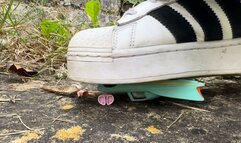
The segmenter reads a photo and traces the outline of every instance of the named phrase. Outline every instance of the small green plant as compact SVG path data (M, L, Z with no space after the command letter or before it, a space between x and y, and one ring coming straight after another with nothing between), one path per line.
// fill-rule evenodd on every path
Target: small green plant
M60 45L65 45L68 41L70 37L70 32L68 28L68 25L66 24L62 21L45 20L43 20L40 24L41 34L47 39Z
M43 11L40 10L36 8L37 9L32 9L24 11L23 13L19 13L17 10L20 4L20 2L14 2L14 0L9 1L11 2L2 5L0 9L0 32L5 28L13 28L15 34L20 32L17 29L17 27L23 25L27 23L31 23L28 21L35 19L41 15L43 15Z
M99 25L99 14L101 9L101 5L99 0L90 0L86 3L85 10L87 14L90 18L94 25L94 27L98 27Z
M0 24L0 31L2 29L6 22L6 21L8 18L12 10L13 2L13 0L11 0L8 6L7 5L7 4L2 5L1 8Z
M44 5L43 6L47 4L48 0L41 0L39 1L40 5Z

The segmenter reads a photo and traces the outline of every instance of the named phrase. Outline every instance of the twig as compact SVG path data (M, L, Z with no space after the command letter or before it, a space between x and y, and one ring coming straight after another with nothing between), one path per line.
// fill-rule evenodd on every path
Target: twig
M17 95L11 96L7 95L8 97L8 99L0 98L0 102L7 102L16 103L16 101L21 101L21 99L16 99Z
M0 135L0 136L4 136L15 135L24 133L29 132L29 130L25 130L23 131L18 131L9 133L1 134Z
M11 133L0 134L0 137L3 136L15 135L25 133L30 131L28 130L23 130L23 131L9 132ZM38 129L33 130L35 131L40 131L45 129L46 128L42 128Z
M9 96L9 98L11 101L9 102L16 103L16 99L17 95L13 95L15 96ZM21 102L21 99L17 99L20 100Z
M210 111L203 109L198 108L189 106L187 105L182 104L173 102L171 102L172 104L182 107L193 110L204 112L210 112Z
M182 116L185 112L183 110L181 113L175 121L166 128L168 129L176 123Z
M3 117L10 117L17 116L17 114L0 114L0 118Z
M64 115L59 115L59 116L55 118L51 118L55 120L52 121L52 125L55 121L59 121L73 123L77 123L74 121L61 119L59 118Z
M17 101L21 101L21 99L1 99L0 97L0 102L10 102L15 103Z
M65 96L61 96L59 97L55 100L48 102L45 104L43 105L48 105L48 104L56 102L63 98Z
M9 75L11 73L4 72L0 72L0 74Z
M0 118L3 117L10 117L17 116L17 117L24 127L28 129L28 130L35 131L42 130L45 128L35 129L31 128L25 124L21 118L21 116L18 116L20 115L13 113L15 114L0 114ZM0 135L1 135L1 134L0 133Z
M55 121L59 121L71 123L75 124L77 122L75 121L68 120L60 119L61 116L65 116L67 114L61 115L60 115L57 117L55 118L47 116L49 115L43 114L46 118L49 118L53 120L52 123L52 125Z
M60 119L56 119L56 121L60 121L64 122L71 123L75 124L77 122L75 121L68 120Z
M55 118L53 118L52 124L62 116L64 115L60 115Z
M44 106L58 101L64 97L62 96L61 96L56 99L52 101L50 101L38 107L38 109Z
M23 125L24 126L29 130L33 131L34 129L31 128L26 125L22 120L20 116L18 116L18 118Z

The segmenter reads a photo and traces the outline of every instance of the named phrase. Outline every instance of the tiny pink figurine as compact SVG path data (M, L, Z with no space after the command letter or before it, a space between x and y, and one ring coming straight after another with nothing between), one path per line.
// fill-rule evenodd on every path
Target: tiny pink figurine
M110 94L102 94L104 95L100 95L98 98L98 100L99 104L104 105L102 106L109 105L113 104L114 100L114 96Z

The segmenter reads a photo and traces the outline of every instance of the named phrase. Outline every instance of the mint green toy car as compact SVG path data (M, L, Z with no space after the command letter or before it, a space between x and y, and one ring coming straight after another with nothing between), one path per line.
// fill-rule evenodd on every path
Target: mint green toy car
M194 101L204 101L204 99L200 91L201 91L201 87L202 87L206 84L193 80L168 80L164 81L160 81L143 83L131 84L110 85L99 85L97 89L104 93L108 93L109 95L117 93L127 93L131 101L145 101L155 99L161 96L171 98L187 100Z

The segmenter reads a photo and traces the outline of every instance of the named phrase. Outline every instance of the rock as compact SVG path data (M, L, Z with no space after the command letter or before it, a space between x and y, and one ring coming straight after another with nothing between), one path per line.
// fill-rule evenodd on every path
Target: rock
M0 48L2 46L6 46L7 45L7 41L4 39L0 39Z
M99 0L101 1L102 11L109 12L116 14L119 12L121 5L121 0ZM87 0L81 0L83 1L77 0L64 0L66 1L70 1L71 5L74 7L80 8L84 8L86 3L89 1Z
M91 22L83 8L79 7L77 10L77 8L73 8L72 4L73 0L69 0L70 3L71 1L71 5L67 7L67 6L62 5L50 6L45 6L39 5L32 3L28 4L26 3L14 4L13 9L15 9L15 15L17 19L22 19L24 16L26 20L27 21L23 24L30 26L35 25L39 26L40 22L44 19L58 20L62 20L69 24L71 33L76 33L76 31L78 31L92 27L92 22ZM114 0L108 3L106 3L108 2L103 0L102 8L101 12L99 16L100 21L99 24L101 26L107 26L111 25L116 22L118 18L119 20L119 0ZM6 41L2 36L0 39L0 46L3 47L6 45ZM68 5L68 0L63 0L65 1L65 5ZM25 29L30 32L31 28ZM83 3L83 1L79 0L79 1Z
M71 0L64 0L64 1L63 5L66 6L71 6Z
M30 10L35 9L42 10L45 14L45 18L56 19L56 18L53 17L57 17L58 20L59 18L56 16L61 14L64 17L60 19L65 19L66 21L70 22L72 26L81 25L79 24L86 23L91 23L84 10L85 6L85 4L89 1L87 0L45 0L44 4L44 8L39 0L34 1L32 0L25 0L25 3L22 3L18 6L17 11L25 13ZM99 16L100 18L100 26L107 26L111 25L116 22L119 18L121 4L121 0L100 0L101 2L101 12ZM42 5L38 6L40 5L33 6L29 5L30 2L38 3Z
M121 0L100 0L101 2L101 10L100 19L101 23L100 21L100 26L104 26L109 25L115 21L119 18L119 13L121 6ZM85 5L88 1L89 0L81 0L83 1L77 0L70 0L70 4L71 2L72 7L77 8L84 9Z

